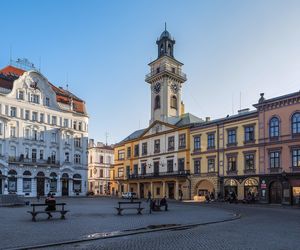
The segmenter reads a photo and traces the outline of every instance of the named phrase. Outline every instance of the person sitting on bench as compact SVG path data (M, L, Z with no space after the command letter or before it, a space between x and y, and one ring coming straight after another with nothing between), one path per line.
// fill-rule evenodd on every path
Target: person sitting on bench
M46 204L48 205L45 210L46 211L55 211L56 209L56 201L53 195L54 194L50 194L50 192L47 196L47 197L45 201L45 205ZM48 213L48 215L49 217L47 218L51 218L52 217L51 213Z
M166 196L163 196L165 197L161 199L160 203L160 207L164 206L165 207L165 211L168 211L168 204L167 203Z

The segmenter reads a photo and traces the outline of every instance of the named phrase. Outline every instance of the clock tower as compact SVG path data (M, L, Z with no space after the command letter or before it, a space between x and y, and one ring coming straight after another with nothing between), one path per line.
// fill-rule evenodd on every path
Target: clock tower
M179 117L183 111L181 107L182 104L181 99L181 91L183 83L187 80L186 75L182 72L181 68L183 64L174 58L174 48L175 40L171 36L169 32L165 29L162 33L160 37L156 42L158 49L158 58L149 64L151 71L150 73L146 75L145 81L150 84L151 94L151 117L150 124L157 120L159 120L167 123L173 118Z

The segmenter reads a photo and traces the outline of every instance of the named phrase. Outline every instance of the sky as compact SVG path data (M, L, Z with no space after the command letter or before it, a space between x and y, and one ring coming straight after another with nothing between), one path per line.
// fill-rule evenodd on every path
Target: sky
M0 31L0 69L9 64L10 59L26 58L35 64L49 81L65 88L68 83L69 90L86 102L89 118L89 137L99 141L117 143L134 131L148 126L150 118L150 87L145 81L145 75L150 71L148 63L157 58L156 40L164 29L165 21L169 32L176 41L174 54L176 59L184 63L183 70L187 75L188 80L183 87L183 100L185 104L185 111L202 118L209 117L213 119L237 113L240 108L254 109L252 105L258 101L260 93L265 93L265 98L270 98L300 90L300 1L255 0L233 1L216 0L212 1L189 0L185 1L167 0L113 0L33 1L1 0Z

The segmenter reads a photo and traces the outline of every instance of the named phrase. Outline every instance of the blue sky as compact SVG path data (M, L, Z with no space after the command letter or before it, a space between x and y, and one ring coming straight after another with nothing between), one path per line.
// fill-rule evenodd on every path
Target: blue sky
M240 92L242 108L252 108L252 104L256 103L261 91L268 98L300 90L300 1L254 1L225 1L221 0L209 1L176 1L172 0L126 1L93 1L89 0L75 1L9 1L1 0L0 67L6 66L9 62L11 46L13 59L26 57L37 65L41 57L41 72L52 82L59 86L65 87L68 79L69 89L86 101L90 117L89 128L90 136L96 140L105 141L105 133L108 132L108 143L118 142L136 129L147 127L150 119L150 88L144 81L145 74L149 72L148 63L157 58L156 40L164 28L164 22L167 22L168 30L176 40L175 57L184 64L183 69L188 78L183 89L183 99L186 111L203 118L207 116L218 118L237 112L240 107Z

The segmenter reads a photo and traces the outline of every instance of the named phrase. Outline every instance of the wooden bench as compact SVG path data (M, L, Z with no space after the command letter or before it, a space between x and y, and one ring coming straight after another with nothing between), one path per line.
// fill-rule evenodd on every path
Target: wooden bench
M137 214L141 215L142 214L141 212L144 208L141 207L141 203L140 201L136 201L134 202L133 200L129 202L118 202L118 207L116 207L114 208L118 211L118 215L122 215L122 211L125 209L135 209L137 210ZM126 207L123 206L122 208L122 205L131 205L129 206L124 206ZM133 205L135 206L132 206Z
M48 207L48 204L31 204L32 210L33 211L26 211L32 215L32 221L36 221L36 216L39 214L46 214L48 215L48 219L49 219L53 216L50 214L55 213L60 213L61 215L60 219L65 219L65 214L70 211L64 209L64 206L67 204L65 203L56 203L55 205L57 209L57 206L61 206L61 209L58 209L50 211L40 210L41 211L36 211L36 207Z

